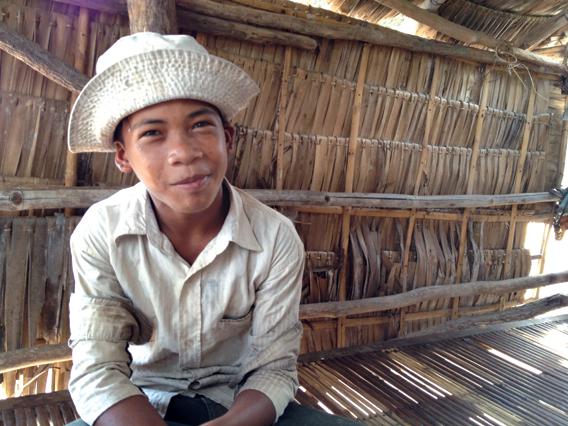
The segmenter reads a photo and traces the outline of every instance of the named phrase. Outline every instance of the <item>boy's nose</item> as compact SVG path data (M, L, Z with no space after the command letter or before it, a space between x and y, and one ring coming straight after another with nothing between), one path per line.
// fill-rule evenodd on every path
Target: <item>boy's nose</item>
M169 143L168 161L171 165L180 164L189 164L195 160L201 158L203 154L202 150L186 135L174 135Z

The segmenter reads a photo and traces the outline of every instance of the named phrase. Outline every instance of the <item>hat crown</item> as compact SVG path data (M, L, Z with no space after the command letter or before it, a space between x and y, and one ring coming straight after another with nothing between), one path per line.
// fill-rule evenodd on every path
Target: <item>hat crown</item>
M181 50L201 54L208 55L207 50L196 41L193 37L186 35L166 35L150 32L141 32L126 36L121 38L99 57L96 64L96 74L100 74L113 65L127 58L141 54L161 50Z

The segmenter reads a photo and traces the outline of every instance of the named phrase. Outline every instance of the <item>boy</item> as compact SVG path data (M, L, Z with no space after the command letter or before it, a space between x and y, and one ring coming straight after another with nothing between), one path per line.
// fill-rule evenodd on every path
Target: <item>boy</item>
M69 128L69 147L72 152L114 151L116 166L124 173L134 172L141 182L91 207L71 237L75 290L70 305L73 366L69 388L79 414L87 424L115 425L205 424L210 425L268 425L278 420L278 425L354 424L349 421L290 404L297 387L296 362L302 327L298 317L304 250L291 222L225 181L228 151L233 145L234 129L228 122L258 93L258 87L242 69L209 53L190 36L165 36L153 33L138 33L118 40L97 62L97 75L84 87L71 113Z

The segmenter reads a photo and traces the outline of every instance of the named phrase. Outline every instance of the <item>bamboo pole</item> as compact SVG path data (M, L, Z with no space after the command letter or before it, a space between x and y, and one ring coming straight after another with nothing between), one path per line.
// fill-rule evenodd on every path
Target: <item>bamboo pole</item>
M0 22L0 49L20 60L45 77L73 92L79 93L89 79L86 76L78 72L72 67L61 60L54 55L18 33L8 28L6 24Z
M475 180L478 174L478 165L480 148L484 122L487 111L488 90L491 71L484 69L480 94L480 101L476 124L474 139L470 163L466 193L469 195L473 193L473 188ZM467 245L467 230L471 212L469 209L465 209L463 215L460 230L460 234L457 263L456 268L456 282L460 283L462 279L463 267ZM454 298L451 302L452 307L451 314L453 320L459 316L459 298Z
M76 44L77 46L75 54L74 65L78 72L84 74L86 70L86 63L89 37L89 10L86 8L80 8L77 24ZM66 157L64 181L65 187L75 187L77 183L78 162L79 154L72 153L67 149ZM71 107L74 104L78 95L76 93L72 93L71 100ZM73 215L73 209L69 208L65 208L65 215L69 216Z
M322 14L329 17L336 16L336 20L322 20L315 17L319 12L317 8L309 9L315 12L303 17L292 16L280 13L273 13L235 4L221 3L204 0L178 0L176 5L194 12L261 27L268 27L288 31L294 33L333 39L355 40L380 45L406 49L415 52L420 52L440 55L468 62L475 62L503 66L508 66L508 62L489 51L424 39L420 37L408 35L382 27L353 19L346 23L342 15L327 12ZM529 70L548 74L559 75L566 73L567 67L533 54L531 62L524 62ZM102 6L107 11L111 10L115 13L124 14L126 10L125 0L106 0ZM63 3L76 5L98 9L100 0L96 1L78 0L58 0ZM183 26L178 14L178 25Z
M286 125L286 110L288 98L288 87L291 68L292 49L289 45L285 51L281 82L280 95L278 112L277 147L276 176L276 190L283 190L284 176L284 148Z
M358 139L360 128L363 94L370 52L370 46L364 43L359 62L359 67L352 112L346 170L345 192L349 193L353 192L355 165L355 161L358 143ZM347 300L347 262L349 246L349 240L351 224L351 207L346 207L343 214L341 233L341 256L342 262L339 277L339 302ZM339 317L338 322L337 337L338 347L344 347L346 344L346 330L344 318Z
M502 294L550 285L568 281L568 270L563 272L544 275L523 277L497 281L481 281L465 283L458 285L447 285L423 287L403 293L387 296L339 302L328 302L305 305L300 305L300 318L305 321L317 318L336 318L341 316L365 314L384 311L413 305L433 299L441 298L464 297L486 294Z
M249 189L245 191L262 202L274 206L337 208L347 207L369 209L373 208L398 209L446 209L469 208L485 208L521 204L555 203L558 199L556 196L546 193L505 194L499 195L474 195L468 196L458 195L419 196L400 194L363 193L342 193L287 190L280 191L270 190ZM0 191L0 211L18 211L36 209L56 209L68 207L77 208L85 208L112 195L122 188L105 188L82 187L76 188L41 189L23 189ZM364 215L371 214L363 209Z
M497 52L502 51L509 53L520 60L536 64L551 63L554 61L528 51L511 46L482 32L472 30L419 7L413 3L406 0L374 0L411 18L459 41L469 44L478 44L492 49Z

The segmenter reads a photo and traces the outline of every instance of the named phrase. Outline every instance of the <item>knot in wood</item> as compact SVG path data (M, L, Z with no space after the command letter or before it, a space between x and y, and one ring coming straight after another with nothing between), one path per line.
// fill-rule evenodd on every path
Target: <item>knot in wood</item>
M13 191L12 193L11 191L9 198L10 202L11 202L16 205L20 205L23 201L23 193L20 191Z

